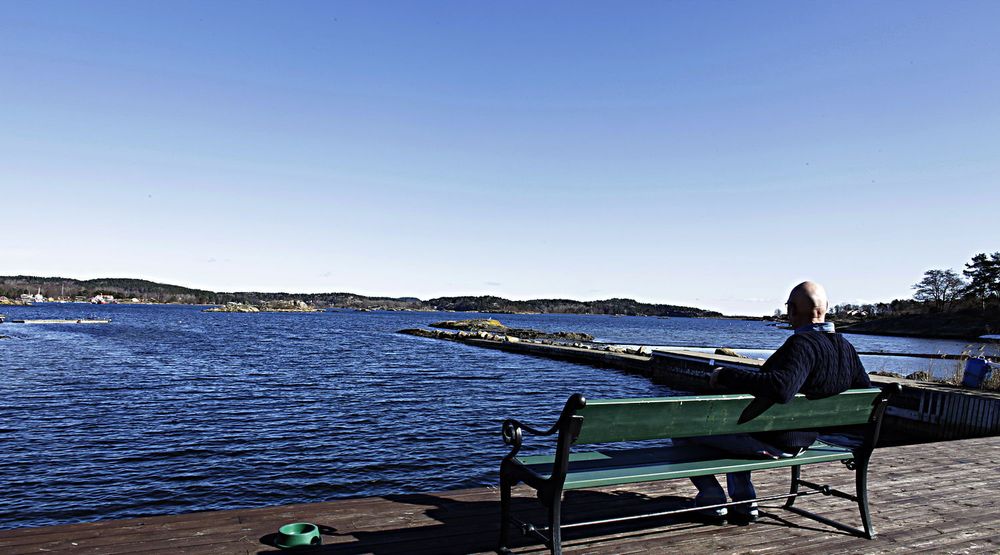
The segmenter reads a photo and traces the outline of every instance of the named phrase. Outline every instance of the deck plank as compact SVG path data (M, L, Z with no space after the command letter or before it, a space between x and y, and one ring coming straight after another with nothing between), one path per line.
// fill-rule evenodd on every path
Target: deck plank
M666 519L564 531L564 546L566 553L789 553L819 553L842 552L885 554L909 552L958 553L992 553L1000 547L1000 507L993 482L1000 471L1000 438L994 437L942 443L883 448L874 454L870 478L873 519L879 537L872 541L860 539L780 509L780 502L765 503L761 521L751 526L716 526ZM64 552L110 555L141 553L189 553L254 555L281 552L262 542L283 523L306 520L328 527L323 546L304 553L352 554L455 554L492 552L497 537L498 491L493 487L457 491L351 499L319 503L195 513L0 531L0 553L18 554ZM564 513L566 522L678 507L695 492L686 479L674 481L567 492ZM850 523L859 523L854 503L817 495L797 500L796 505ZM805 478L851 491L854 475L835 462L803 468ZM787 471L777 470L754 473L760 494L781 493L787 489ZM515 512L539 519L543 515L528 489L515 489ZM512 533L516 553L533 554L547 552L539 543Z

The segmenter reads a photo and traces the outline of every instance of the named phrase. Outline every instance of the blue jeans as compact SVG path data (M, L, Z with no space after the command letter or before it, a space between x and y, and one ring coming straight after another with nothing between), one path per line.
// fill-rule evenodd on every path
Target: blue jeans
M715 436L674 439L674 445L696 445L714 448L723 455L727 454L744 457L770 459L794 456L794 454L784 452L747 434L731 434ZM690 478L699 491L695 499L696 505L712 505L726 502L726 495L714 474ZM727 490L732 501L746 501L756 498L756 492L751 480L751 472L746 471L727 474ZM750 511L749 505L735 507L742 512Z

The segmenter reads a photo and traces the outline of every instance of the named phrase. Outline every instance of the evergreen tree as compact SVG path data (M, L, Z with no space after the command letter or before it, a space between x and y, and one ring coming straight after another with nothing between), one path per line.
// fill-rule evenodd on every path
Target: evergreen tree
M981 253L974 256L970 262L965 264L966 268L962 273L970 280L964 291L967 297L980 301L984 308L989 300L1000 298L1000 251L991 254Z

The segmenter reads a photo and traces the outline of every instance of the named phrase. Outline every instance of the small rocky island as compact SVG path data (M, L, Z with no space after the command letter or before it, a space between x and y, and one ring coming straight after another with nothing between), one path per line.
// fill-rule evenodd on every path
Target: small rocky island
M223 305L205 309L204 312L258 313L263 312L323 312L323 310L312 306L300 300L275 300L271 301L263 301L256 304L233 302L229 302Z

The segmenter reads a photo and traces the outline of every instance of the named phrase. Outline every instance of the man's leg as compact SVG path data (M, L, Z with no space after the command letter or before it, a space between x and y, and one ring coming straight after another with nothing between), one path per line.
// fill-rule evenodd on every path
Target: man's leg
M756 498L756 492L751 480L751 474L748 470L743 472L731 473L727 474L727 487L731 501L744 501ZM756 521L759 515L758 508L756 502L747 504L734 506L730 508L730 518L731 522L740 523L750 523Z
M692 444L710 447L720 452L720 457L729 454L743 457L762 458L779 458L782 454L781 450L745 434L731 434L727 435L698 437L675 440L676 445ZM690 478L699 491L695 499L696 505L707 505L725 502L725 495L715 476L703 476ZM757 496L749 472L741 472L727 474L727 488L732 501L741 501L753 499ZM758 513L756 503L732 507L730 512L736 516L738 521L753 522ZM725 512L717 516L725 516Z
M694 444L713 448L723 453L751 458L776 459L786 455L780 449L759 440L747 434L729 434L725 435L709 436L687 438L674 440L675 445Z
M743 472L731 473L727 474L727 487L730 498L734 501L742 501L756 498L756 492L751 480L751 474L749 470ZM741 508L745 509L746 505Z
M692 476L691 480L699 492L695 499L696 505L701 506L726 503L726 496L724 491L714 475Z
M695 498L695 506L703 506L724 503L727 501L725 493L717 479L714 475L693 476L690 479L697 489L698 493ZM727 514L727 508L719 508L717 509L708 509L698 512L699 516L715 519L723 519ZM701 443L694 441L701 438L679 438L672 441L676 446L692 445L698 445Z
M712 505L724 503L727 501L725 493L718 481L714 475L707 475L691 477L691 481L699 491L694 500L695 507ZM715 523L722 524L723 520L728 514L727 508L723 507L699 510L697 513L700 517L708 519Z

